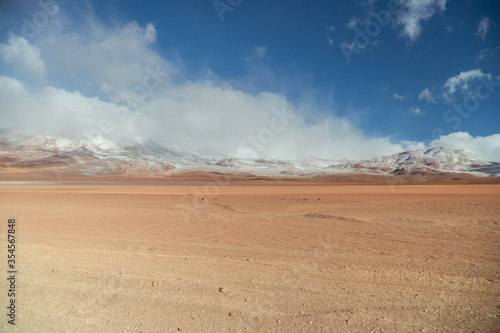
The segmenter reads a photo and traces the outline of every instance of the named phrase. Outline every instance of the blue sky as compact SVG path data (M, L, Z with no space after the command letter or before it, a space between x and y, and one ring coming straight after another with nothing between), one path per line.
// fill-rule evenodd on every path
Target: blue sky
M500 153L500 3L486 0L466 1L429 0L273 1L226 0L210 1L106 1L44 0L38 1L3 1L0 7L0 85L1 123L45 133L99 133L115 140L154 140L166 145L177 146L200 153L272 158L368 158L398 151L439 145L473 151L489 159L498 160ZM293 114L277 131L270 125L276 115L274 110Z

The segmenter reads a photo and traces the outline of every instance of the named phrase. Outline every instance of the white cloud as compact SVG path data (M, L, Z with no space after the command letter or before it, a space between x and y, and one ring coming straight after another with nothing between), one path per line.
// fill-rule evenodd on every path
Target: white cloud
M482 49L476 58L476 62L482 61L483 60L491 56L493 56L497 54L500 49L500 46L497 46L492 48L490 47L489 47Z
M423 142L410 141L406 140L402 140L400 143L404 148L404 150L420 150L428 148Z
M156 39L156 30L154 25L150 23L148 24L147 24L144 35L144 41L147 43L151 43L155 41Z
M255 152L255 157L275 159L296 159L310 157L337 159L355 159L370 158L381 154L394 153L403 150L401 145L392 143L389 138L367 137L347 120L334 116L313 120L307 118L306 114L314 105L293 105L280 95L271 93L264 93L254 96L234 89L228 86L224 87L209 81L187 82L182 85L161 87L158 96L142 103L135 112L126 107L84 96L77 92L70 92L48 86L38 93L29 92L17 79L0 77L0 109L11 111L0 113L0 123L35 133L44 133L58 135L83 135L97 132L117 141L131 141L152 139L166 146L175 145L196 153L216 155L237 155L242 143L250 142L249 138L261 135L262 130L271 126L276 110L289 113L294 116L282 130L273 134L273 139ZM104 122L110 123L114 130L105 132L102 128Z
M441 137L431 142L429 146L434 147L443 146L447 148L453 149L470 151L477 154L490 161L500 162L500 134L495 134L488 136L478 136L474 137L466 132L456 132Z
M429 90L430 89L426 88L419 94L419 100L425 100L428 102L432 103L436 103L436 101L433 95Z
M71 81L75 88L71 90L60 89L50 85L38 87L35 92L28 89L17 79L0 76L0 124L40 133L82 135L89 132L100 132L114 140L144 140L151 138L164 145L177 145L201 154L237 154L241 144L270 126L270 122L275 116L273 110L286 110L296 116L282 132L275 133L273 140L257 151L257 157L286 159L313 156L325 158L368 158L387 152L393 153L401 150L401 145L391 143L390 138L367 137L347 120L333 115L323 118L311 119L309 114L322 111L313 103L291 103L281 95L273 93L249 94L233 88L229 83L204 80L174 82L169 75L161 82L146 80L148 84L158 84L153 90L148 92L148 97L133 104L129 99L135 87L144 87L144 77L148 74L148 67L156 70L156 63L168 68L172 63L164 59L150 47L154 30L152 26L142 28L133 22L111 30L94 22L90 30L85 32L57 35L53 32L47 39L38 40L42 55L48 55L52 60L48 67L50 78L56 78L55 82ZM87 85L99 87L104 95L99 98L76 92ZM112 126L112 131L103 131L102 124L106 122ZM258 54L264 55L265 47L256 48Z
M438 11L446 11L446 4L447 0L408 0L403 3L403 11L396 18L397 25L403 25L403 35L413 41L419 36L422 30L422 24L427 21Z
M253 53L258 57L256 58L262 59L265 55L267 51L267 46L258 46L256 48L255 46Z
M330 33L333 33L337 31L337 29L332 25L326 25L325 28L326 31ZM327 40L330 46L333 46L334 44L334 39L330 37L326 36Z
M41 84L35 89L29 89L18 79L0 76L0 124L30 131L58 135L71 134L77 136L96 132L118 141L128 141L153 139L164 145L176 145L200 154L215 154L236 155L242 144L268 127L275 116L274 110L286 110L295 116L282 132L275 133L273 140L260 150L256 149L256 157L288 159L312 156L335 159L348 158L369 158L378 154L393 153L401 150L402 146L391 142L390 138L369 137L347 120L320 109L314 102L292 103L282 95L273 93L250 94L234 88L227 82L200 79L192 81L172 78L172 73L182 70L182 63L178 66L162 57L150 46L156 37L156 30L152 24L142 27L132 22L113 28L107 27L90 18L85 30L68 33L62 28L52 30L34 40L42 56L47 59L47 84ZM136 87L145 90L146 98L133 98ZM264 45L254 49L255 55L263 57L267 49ZM314 113L331 115L323 118L310 119ZM161 73L159 81L154 79L152 73ZM102 126L106 123L111 126L107 129Z
M32 83L0 75L0 124L38 133L61 135L80 135L98 132L118 141L135 141L153 139L165 146L175 145L203 154L237 155L242 144L269 127L276 115L274 110L286 111L294 116L282 130L273 134L273 138L261 149L256 149L256 157L283 159L294 159L314 156L331 159L362 159L399 152L409 147L422 147L422 143L404 141L396 144L387 137L368 136L347 119L334 114L331 109L324 110L314 102L293 102L276 93L251 94L234 88L228 82L205 79L186 80L182 78L182 62L164 59L152 46L157 34L153 25L140 26L132 22L112 29L92 20L84 30L67 32L62 28L53 30L34 39L31 46L39 49L39 59L46 59L46 81L40 82L33 88ZM132 97L134 88L155 85L153 89L146 89L147 97L138 101ZM149 69L157 73L163 71L159 81L154 79ZM328 114L328 116L314 118L313 114ZM172 75L180 71L180 78ZM95 87L95 93L87 87Z
M127 118L128 122L133 122L135 116L126 107L104 102L96 98L86 97L77 92L70 92L48 86L35 93L30 91L18 80L11 78L0 76L0 121L3 126L13 127L27 132L51 134L70 134L83 135L84 131L98 129L102 120L111 119L115 124L120 125L120 131L115 133L118 140L134 134L130 129L130 124L124 125L122 118Z
M162 90L162 96L141 104L140 112L132 111L126 107L84 96L79 93L48 87L37 93L30 92L19 80L0 76L0 110L10 110L0 113L0 123L36 133L82 135L86 133L101 133L102 123L106 121L116 128L105 134L113 140L128 142L153 139L162 144L180 146L197 153L238 155L241 143L248 142L249 136L257 137L263 128L268 128L275 114L272 109L285 110L295 116L282 131L274 133L274 139L253 157L281 159L293 159L311 157L334 159L362 159L391 154L410 149L423 149L427 147L423 142L403 141L396 143L385 137L368 137L346 120L334 116L315 120L314 125L307 125L304 113L312 105L292 105L283 96L267 93L252 96L229 87L222 87L210 82L191 82L184 85ZM483 137L473 137L467 133L457 132L439 138L431 142L430 147L441 146L452 149L462 149L474 152L489 160L500 162L500 134Z
M357 25L361 23L360 19L354 16L352 17L351 17L349 21L346 23L346 27L350 29L354 29Z
M425 114L425 111L424 111L417 107L411 107L409 110L409 114L413 116L421 116Z
M482 77L486 77L487 79L491 80L492 78L491 74L485 74L479 69L476 69L462 72L458 75L451 77L445 82L444 87L447 91L448 94L454 94L458 88L465 92L470 88L469 83L474 80Z
M150 97L152 89L146 89L157 85L158 80L151 78L153 72L160 81L168 81L176 72L173 65L158 54L151 45L156 38L156 30L153 24L148 24L144 27L139 26L136 22L131 22L112 28L106 26L92 18L88 18L88 23L79 31L65 32L63 27L49 31L37 40L38 46L46 61L47 69L60 85L92 94L99 93L110 98L114 103L124 103L130 107L135 108L138 102Z
M40 50L37 46L31 45L24 37L16 36L10 36L7 44L0 44L0 55L5 63L14 65L15 67L37 79L43 79L47 72L46 66L41 57Z
M393 98L394 99L398 100L402 100L406 98L405 97L401 95L398 95L395 91Z
M478 24L476 35L483 41L485 41L489 30L492 23L492 20L488 17L484 17Z

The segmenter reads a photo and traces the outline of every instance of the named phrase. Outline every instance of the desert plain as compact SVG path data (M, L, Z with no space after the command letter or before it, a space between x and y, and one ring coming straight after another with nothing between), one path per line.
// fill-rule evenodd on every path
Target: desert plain
M53 182L37 181L2 181L0 185L0 210L2 218L0 241L2 275L7 276L7 218L16 218L17 311L16 326L8 324L6 314L8 282L4 277L0 286L3 312L0 327L1 332L360 332L500 332L500 184L420 185L319 183L274 181L163 181L156 182L94 181Z

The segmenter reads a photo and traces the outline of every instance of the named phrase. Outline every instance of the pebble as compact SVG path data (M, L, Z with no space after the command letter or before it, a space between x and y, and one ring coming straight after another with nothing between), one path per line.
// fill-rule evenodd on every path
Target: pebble
M224 292L224 288L222 287L220 287L219 290L219 292L223 293Z
M229 312L229 316L234 316L234 312Z

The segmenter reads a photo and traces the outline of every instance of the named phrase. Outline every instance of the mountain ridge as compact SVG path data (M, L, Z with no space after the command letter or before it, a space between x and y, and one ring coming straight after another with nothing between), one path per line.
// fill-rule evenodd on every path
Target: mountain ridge
M70 172L87 176L103 176L166 177L183 172L210 172L230 174L244 173L258 176L279 177L306 177L339 174L393 175L402 176L420 176L427 177L439 174L451 175L461 173L479 177L491 176L496 177L500 176L500 163L488 161L473 153L462 150L453 150L441 147L405 151L390 155L366 160L334 160L314 159L289 161L285 160L248 159L233 157L207 157L185 151L178 147L165 147L151 140L140 143L119 144L103 137L85 137L75 138L39 135L22 135L3 130L0 134L0 167L6 170L15 168L43 171Z

